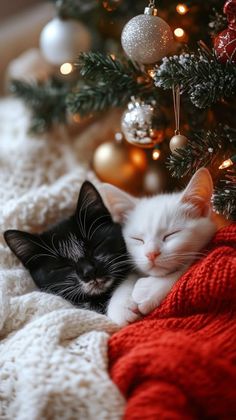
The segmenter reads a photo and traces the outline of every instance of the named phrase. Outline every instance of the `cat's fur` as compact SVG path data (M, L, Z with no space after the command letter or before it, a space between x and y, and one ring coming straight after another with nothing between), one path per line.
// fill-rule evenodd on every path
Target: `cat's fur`
M11 249L29 271L34 281L40 290L60 295L80 307L95 310L102 313L106 313L108 302L114 290L126 277L130 269L130 265L126 247L121 230L121 226L113 221L109 212L105 206L99 193L91 183L87 181L81 187L76 212L69 218L59 223L41 234L33 234L15 230L9 230L4 233L5 240Z
M210 241L216 230L216 224L212 217L211 199L213 191L213 185L211 177L207 169L203 168L196 172L183 192L168 194L162 194L149 198L137 199L110 185L104 185L103 190L104 197L114 216L124 223L123 232L128 250L141 273L140 278L130 278L117 289L112 297L108 310L109 316L118 323L122 325L132 322L156 308L167 295L174 284L195 259L202 256L201 249Z

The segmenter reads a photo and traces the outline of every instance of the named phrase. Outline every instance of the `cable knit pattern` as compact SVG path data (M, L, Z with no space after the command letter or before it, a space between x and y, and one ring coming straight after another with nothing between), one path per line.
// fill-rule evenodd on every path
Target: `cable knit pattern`
M122 416L124 405L124 399L109 377L107 371L107 343L109 336L118 329L107 317L89 311L76 309L68 302L59 297L37 291L29 275L6 246L1 235L0 242L0 420L78 419L119 420ZM78 164L73 146L65 137L38 138L25 134L28 127L28 114L20 102L10 99L0 102L0 129L1 133L0 148L0 219L1 233L6 229L13 228L37 231L44 229L47 225L64 217L74 210L80 185L87 176L87 167Z
M236 419L236 259L236 225L232 224L217 233L210 244L207 256L194 264L178 281L160 307L144 319L123 329L112 336L109 342L110 371L113 379L127 399L125 418L131 420L182 419Z

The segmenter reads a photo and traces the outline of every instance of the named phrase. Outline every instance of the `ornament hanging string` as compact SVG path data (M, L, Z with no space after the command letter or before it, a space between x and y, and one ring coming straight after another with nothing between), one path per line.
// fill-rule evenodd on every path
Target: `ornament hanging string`
M175 135L179 135L180 133L180 89L179 85L175 86L173 85L172 89L173 95L174 112L175 116L175 124L176 128L175 131Z
M155 7L155 0L150 0L149 3L148 7Z
M175 135L171 138L169 146L172 153L174 153L178 149L186 146L188 142L188 140L186 136L180 134L180 86L178 85L174 85L172 86L173 98L174 109L175 119Z

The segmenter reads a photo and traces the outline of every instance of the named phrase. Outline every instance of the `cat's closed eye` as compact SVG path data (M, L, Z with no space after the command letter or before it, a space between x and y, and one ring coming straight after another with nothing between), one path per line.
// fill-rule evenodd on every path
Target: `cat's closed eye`
M131 237L131 239L132 239L143 244L146 242L141 238L135 237Z
M172 232L164 236L163 239L164 242L176 234L180 232L180 230L179 230Z
M50 273L54 273L63 271L67 270L71 270L73 268L73 264L72 263L68 261L67 263L62 264L55 266L50 269Z

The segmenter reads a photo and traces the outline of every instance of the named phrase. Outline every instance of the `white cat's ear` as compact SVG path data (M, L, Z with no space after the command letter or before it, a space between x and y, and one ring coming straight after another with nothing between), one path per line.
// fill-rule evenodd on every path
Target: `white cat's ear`
M213 184L211 176L209 172L206 168L200 168L193 176L185 189L181 198L181 201L185 203L190 204L190 210L192 205L193 213L198 217L203 217L208 215L211 208L211 199L213 192Z
M100 185L99 189L104 201L111 213L114 221L122 223L126 218L128 213L134 208L138 201L138 199L132 196L118 188L110 184L104 184Z

